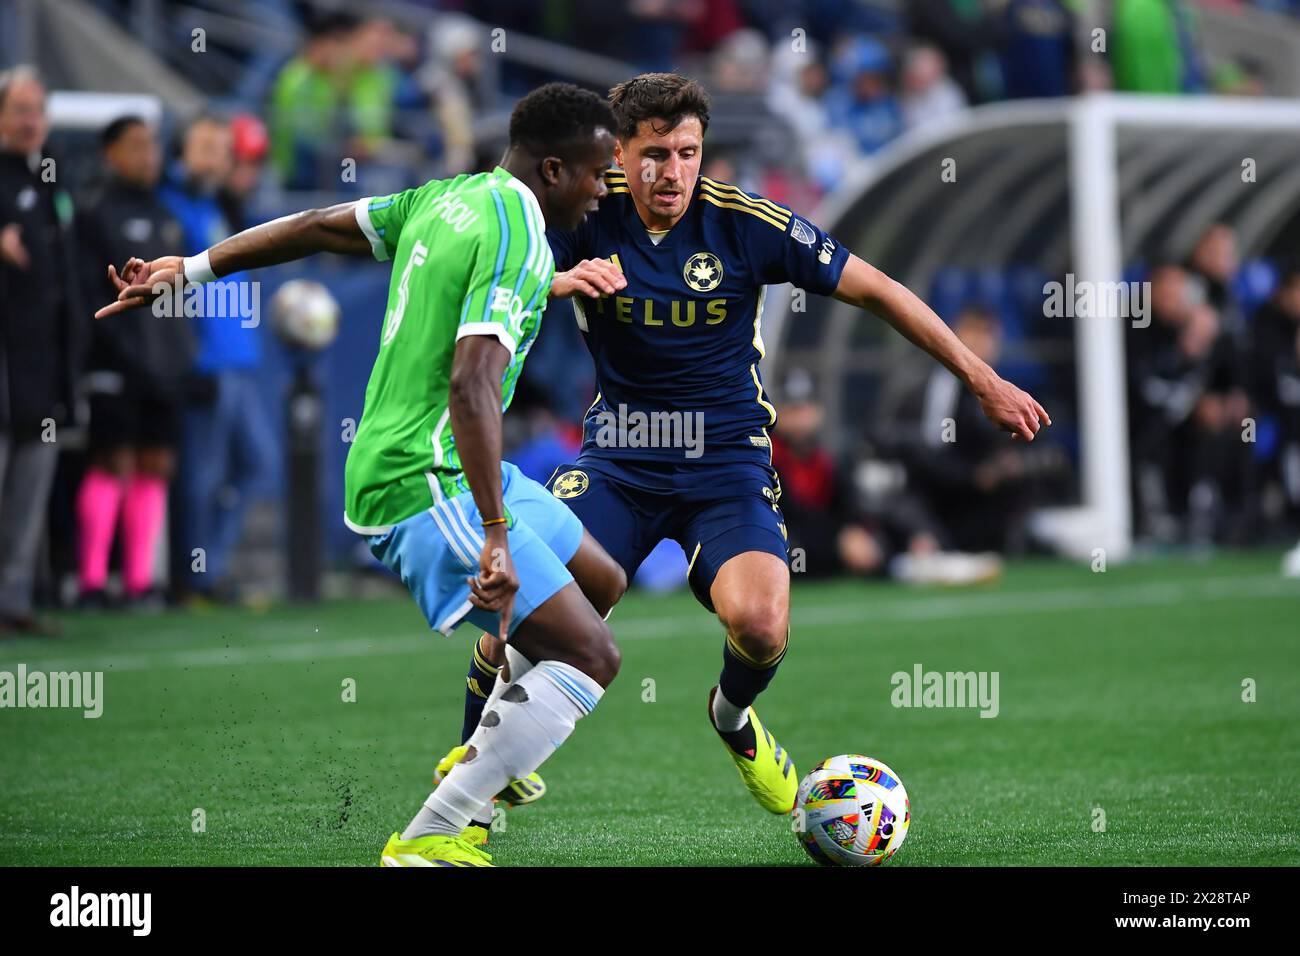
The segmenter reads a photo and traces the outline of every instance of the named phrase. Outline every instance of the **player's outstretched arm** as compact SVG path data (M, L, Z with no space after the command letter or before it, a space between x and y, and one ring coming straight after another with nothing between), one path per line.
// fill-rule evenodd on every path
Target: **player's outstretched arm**
M97 319L149 303L171 289L177 277L193 282L209 281L236 272L288 262L321 252L355 255L370 255L372 247L356 218L355 201L324 208L303 211L243 231L218 243L204 252L192 257L167 256L148 262L135 258L128 261L120 272L111 264L107 274L118 290L118 299L94 313Z
M557 272L553 279L549 293L549 299L565 299L577 295L596 298L612 294L626 287L626 279L621 270L608 259L584 259L571 269L564 272Z
M1043 424L1051 425L1050 415L1032 396L998 376L994 370L966 347L936 313L910 290L854 255L850 255L833 295L841 301L870 311L883 318L910 341L938 360L963 382L979 400L985 416L1015 438L1031 442Z
M500 639L507 640L514 595L519 585L508 546L501 478L502 423L501 382L511 356L509 351L496 337L489 335L467 335L457 341L452 367L449 397L449 418L461 466L484 525L484 546L480 555L479 576L470 579L470 602L481 609L499 613L501 622Z

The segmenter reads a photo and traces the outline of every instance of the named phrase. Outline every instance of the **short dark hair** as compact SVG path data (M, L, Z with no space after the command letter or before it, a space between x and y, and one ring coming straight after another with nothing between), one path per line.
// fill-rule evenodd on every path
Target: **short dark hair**
M710 98L703 86L694 80L675 73L644 73L611 88L609 97L617 125L617 136L625 141L635 135L641 120L662 119L666 125L654 130L659 133L667 133L674 129L687 117L694 116L701 122L702 132L707 132L709 121Z
M101 132L100 139L102 148L108 148L118 140L130 129L136 126L147 126L146 121L139 115L132 114L119 117L110 122Z
M555 82L546 84L531 92L519 101L512 112L509 129L511 147L519 146L536 156L555 155L567 158L580 143L593 137L598 127L613 131L614 118L609 106L598 94L571 84Z

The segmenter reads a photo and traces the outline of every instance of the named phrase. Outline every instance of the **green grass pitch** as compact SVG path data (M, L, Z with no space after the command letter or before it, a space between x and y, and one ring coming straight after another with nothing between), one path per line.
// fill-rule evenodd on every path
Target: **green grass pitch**
M1114 567L1104 574L1057 562L1013 563L1001 583L976 590L917 590L855 582L795 585L792 648L759 711L803 772L825 755L862 751L890 763L909 789L914 812L910 836L890 865L1300 864L1300 582L1280 579L1276 554ZM98 720L67 710L0 710L0 865L373 865L389 832L402 827L427 794L432 766L458 732L470 633L447 639L428 632L411 601L401 598L191 615L66 617L64 639L0 642L0 669L104 670L104 713ZM687 594L658 597L632 593L610 621L625 653L622 673L597 710L543 769L551 792L540 804L509 812L491 847L502 865L811 865L782 819L754 806L705 718L706 695L720 668L721 629ZM1000 713L986 720L973 709L902 709L891 706L891 675L920 663L926 670L999 672ZM346 678L356 680L356 702L342 701ZM1256 681L1256 702L1242 701L1246 678ZM194 809L205 812L206 832L192 831Z

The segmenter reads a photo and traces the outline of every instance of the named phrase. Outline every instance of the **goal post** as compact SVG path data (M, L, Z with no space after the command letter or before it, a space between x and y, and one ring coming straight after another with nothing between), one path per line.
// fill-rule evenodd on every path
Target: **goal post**
M1186 254L1195 235L1216 220L1236 226L1245 256L1259 255L1300 209L1300 102L1288 100L1092 93L1066 99L990 104L923 125L859 164L813 216L857 253L926 296L939 269L954 264L972 268L1010 268L1030 257L1043 273L1102 288L1123 282L1126 266L1152 255ZM1110 560L1122 560L1132 552L1134 518L1131 501L1125 348L1127 318L1108 314L1102 297L1092 297L1073 312L1072 360L1077 381L1078 501L1042 510L1032 518L1035 531L1066 555L1088 558L1100 547ZM841 449L863 410L845 408L838 385L856 372L888 365L866 354L874 346L848 347L847 326L862 316L847 306L786 295L771 297L769 374L789 364L809 364L823 381L829 439ZM791 313L792 299L815 316L820 342L795 341L809 316ZM940 168L959 170L954 182L941 179ZM1033 226L1032 244L1014 233Z

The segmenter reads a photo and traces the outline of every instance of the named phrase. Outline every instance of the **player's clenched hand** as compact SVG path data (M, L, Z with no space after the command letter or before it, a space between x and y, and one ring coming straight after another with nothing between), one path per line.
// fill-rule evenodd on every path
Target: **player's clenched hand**
M508 638L514 598L519 586L509 548L504 524L489 527L485 535L484 545L480 554L480 570L477 576L468 579L470 586L470 603L481 609L500 615L500 639L505 642Z
M149 262L136 258L129 259L119 274L113 265L108 265L108 277L118 291L117 300L99 309L95 314L96 319L119 313L137 307L147 305L164 294L168 294L173 290L176 277L183 274L183 258L179 256L166 256Z
M1004 379L996 378L990 386L977 391L976 396L986 417L1004 431L1009 431L1014 439L1031 441L1043 425L1051 425L1050 414L1030 395Z
M591 259L582 261L569 270L555 275L551 286L550 297L563 299L571 297L576 294L596 298L614 293L626 287L626 279L620 269L607 259Z

